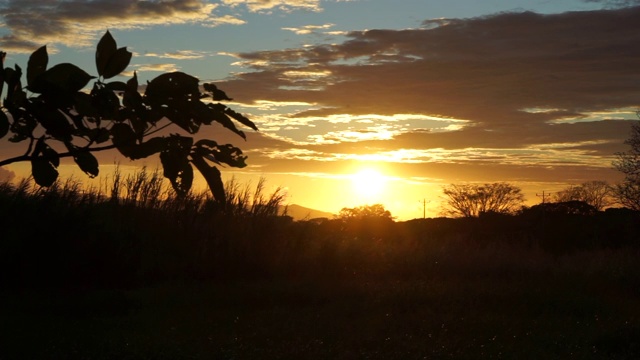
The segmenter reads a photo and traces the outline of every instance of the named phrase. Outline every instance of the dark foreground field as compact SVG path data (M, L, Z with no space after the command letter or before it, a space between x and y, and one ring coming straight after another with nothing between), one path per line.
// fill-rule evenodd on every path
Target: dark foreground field
M149 203L144 207L122 200L108 202L70 190L29 191L0 187L0 359L520 359L640 359L640 222L637 214L619 211L584 214L523 213L517 216L487 216L476 219L422 219L406 222L379 219L321 220L295 221L263 210L272 205L249 207L253 210L211 208L197 199Z
M541 254L527 255L525 263L501 256L503 249L430 263L421 276L393 276L344 273L331 277L324 275L289 276L270 279L168 283L130 289L114 289L62 291L26 290L3 293L1 301L0 358L5 359L638 359L640 355L640 278L637 253L603 252L553 259Z

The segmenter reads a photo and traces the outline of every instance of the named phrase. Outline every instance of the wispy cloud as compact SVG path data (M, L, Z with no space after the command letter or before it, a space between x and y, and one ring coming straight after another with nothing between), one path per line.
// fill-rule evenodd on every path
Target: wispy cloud
M330 28L334 26L334 24L325 24L321 25L307 25L299 27L285 27L281 29L289 31L296 33L294 34L303 35L310 34L318 31L319 30L325 30Z
M320 0L222 0L222 3L226 5L232 6L245 5L250 11L254 12L269 11L267 10L277 9L285 11L292 11L298 9L302 9L314 11L321 11Z
M190 50L179 50L174 52L160 53L150 53L152 52L142 54L142 56L150 57L167 58L181 60L200 59L210 55L209 53Z

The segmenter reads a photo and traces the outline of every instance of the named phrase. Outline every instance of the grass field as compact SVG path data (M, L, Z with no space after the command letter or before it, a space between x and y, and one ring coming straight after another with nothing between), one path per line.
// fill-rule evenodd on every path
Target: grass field
M494 359L637 359L640 354L640 281L636 254L609 252L578 254L563 258L549 258L542 254L531 255L526 263L510 261L503 255L488 251L474 256L431 264L422 275L387 276L383 273L341 273L331 277L326 274L218 281L168 283L133 289L108 289L70 292L26 290L2 295L1 359Z
M3 231L0 240L0 360L27 359L549 359L640 359L640 253L637 214L618 212L586 216L547 217L547 227L540 233L539 218L522 216L473 219L430 219L399 223L387 219L296 221L276 213L283 199L277 194L263 197L259 186L254 192L235 186L227 209L214 209L200 196L159 201L161 190L155 182L160 178L142 174L136 179L115 179L110 192L118 198L83 192L71 182L47 190L0 185L0 219Z

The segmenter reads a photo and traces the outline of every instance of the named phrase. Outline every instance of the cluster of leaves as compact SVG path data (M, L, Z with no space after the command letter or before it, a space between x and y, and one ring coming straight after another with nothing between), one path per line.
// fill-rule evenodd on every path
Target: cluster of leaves
M205 178L216 200L224 203L225 195L220 173L216 166L244 167L246 158L240 149L230 144L221 144L209 139L195 140L192 136L174 135L149 137L168 125L176 125L190 135L197 133L203 125L218 123L245 139L245 134L235 126L235 121L254 130L258 129L251 120L218 102L232 100L212 83L200 84L197 78L182 72L163 73L147 83L145 90L141 94L136 72L128 81L106 81L124 72L133 56L124 46L119 48L108 30L96 46L95 61L98 77L92 76L74 64L64 63L47 68L49 61L46 46L39 48L29 57L26 74L27 87L22 86L22 69L18 66L4 68L5 52L0 53L3 71L0 71L0 95L6 83L7 90L0 114L0 139L10 133L9 142L29 142L24 155L0 161L0 166L21 161L31 161L33 179L39 186L51 186L58 177L58 169L61 157L72 157L81 170L91 177L98 176L100 163L92 153L115 148L125 157L134 160L159 154L163 169L163 175L168 178L177 194L186 194L191 188L194 175L193 165ZM87 87L91 80L95 80L88 92ZM66 152L58 151L61 146Z

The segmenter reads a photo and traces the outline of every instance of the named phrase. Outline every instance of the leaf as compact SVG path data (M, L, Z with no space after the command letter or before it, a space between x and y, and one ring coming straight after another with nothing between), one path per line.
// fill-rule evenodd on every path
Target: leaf
M89 138L94 142L98 144L103 143L109 140L110 133L108 129L102 128L94 128L89 130Z
M116 50L116 52L112 54L103 72L102 76L106 79L113 77L119 74L124 71L129 64L132 57L132 53L127 50L125 46Z
M136 145L136 136L134 132L128 124L122 123L116 123L110 130L112 138L112 142L120 152L123 155L129 158L134 154L134 149Z
M127 84L121 81L112 81L112 82L104 84L105 86L108 90L121 92L126 90L127 88Z
M224 91L218 89L215 84L211 83L204 83L203 86L205 90L211 94L214 100L219 101L226 100L230 101L234 99L228 97Z
M54 166L46 159L43 157L38 157L31 160L32 172L33 177L36 183L41 186L45 187L49 187L54 183L58 176L58 172Z
M103 76L110 60L112 56L117 50L117 46L116 42L108 30L107 30L99 42L96 49L95 58L97 71L99 76Z
M99 115L96 108L93 106L92 101L93 101L91 95L83 92L76 92L75 97L74 108L79 115L90 117L96 117Z
M135 153L135 159L146 158L154 154L159 153L165 150L169 143L168 139L164 137L156 137L152 138L145 142L136 146Z
M96 177L99 173L99 166L98 161L93 154L87 151L80 151L75 153L73 157L75 162L80 168L84 172L91 178Z
M241 114L236 112L233 110L229 108L227 108L224 113L230 116L244 125L247 126L256 131L258 131L258 130L255 124L247 118Z
M1 110L0 111L0 139L2 138L8 133L10 125L9 120L5 112Z
M42 91L39 89L33 88L35 79L46 71L46 69L48 62L48 56L46 46L39 47L39 49L32 53L28 61L27 72L27 81L28 89L33 92L39 93Z
M45 92L54 93L58 91L61 91L69 93L74 93L84 88L90 80L96 78L90 75L76 65L68 63L61 63L53 66L36 79L34 86L43 90L40 92Z
M228 129L242 137L244 139L246 139L246 135L240 130L239 130L226 114L226 106L219 104L209 104L209 107L213 110L210 115L213 119L215 121L219 123Z
M241 168L246 167L245 161L247 157L243 155L242 151L238 148L231 145L232 144L218 145L215 141L203 139L195 143L195 151L198 155L216 163L221 164L223 163L233 167Z
M203 158L197 154L193 154L191 158L192 158L192 162L204 177L207 183L212 194L216 201L224 206L226 203L226 197L220 171L214 166L209 166Z
M56 168L59 166L60 162L58 153L46 144L43 136L36 143L34 151L34 156L31 161L32 169L32 174L36 183L41 186L48 187L54 183L58 176L58 172Z
M48 105L42 102L30 101L27 104L27 109L35 118L46 130L46 132L58 140L63 141L71 141L72 139L73 128L66 117L56 108Z
M193 179L193 170L190 165L188 157L193 143L193 139L189 137L185 137L177 135L172 135L167 141L167 145L160 155L161 162L163 166L163 175L171 181L175 191L182 195L186 194L191 187Z
M150 98L155 101L163 102L169 99L188 97L189 96L199 97L200 93L198 84L199 80L193 76L180 72L172 72L168 73L162 74L151 80L147 85L145 96Z

